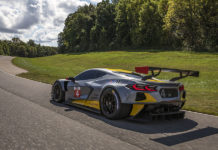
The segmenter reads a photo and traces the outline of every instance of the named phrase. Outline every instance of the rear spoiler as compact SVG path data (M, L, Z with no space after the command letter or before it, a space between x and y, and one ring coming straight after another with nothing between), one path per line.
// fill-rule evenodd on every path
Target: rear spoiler
M175 81L189 76L198 77L199 77L199 71L186 70L174 69L166 68L154 67L150 67L146 66L144 67L135 67L135 72L139 73L148 74L148 73L150 70L152 74L144 77L143 76L142 80L152 79L150 78L155 77L159 75L162 71L165 72L172 72L179 73L179 77L175 77L169 80L171 81Z

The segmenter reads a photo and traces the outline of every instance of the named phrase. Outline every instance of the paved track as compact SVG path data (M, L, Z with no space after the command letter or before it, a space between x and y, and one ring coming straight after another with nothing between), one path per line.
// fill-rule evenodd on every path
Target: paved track
M0 71L0 149L126 149L153 149L157 150L160 149L177 149L186 150L190 149L203 150L217 150L218 146L218 117L191 112L187 112L184 120L146 122L139 122L128 120L113 121L106 119L100 115L73 107L61 104L58 104L50 101L50 93L51 85L33 81L14 76L4 72Z
M14 57L8 56L4 56L0 55L0 70L8 73L11 74L15 75L18 74L27 72L27 71L21 68L19 68L13 65L11 61Z

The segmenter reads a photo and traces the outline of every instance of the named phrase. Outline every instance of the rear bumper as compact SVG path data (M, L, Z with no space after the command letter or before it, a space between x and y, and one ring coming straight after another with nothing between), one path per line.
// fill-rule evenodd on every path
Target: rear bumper
M177 119L184 118L184 111L180 111L183 106L185 102L186 101L175 101L173 102L161 102L157 103L143 104L133 104L132 110L130 114L131 117L136 118L144 118L153 120L162 119Z
M150 119L154 120L165 119L169 120L172 119L183 119L185 115L185 112L183 111L179 111L177 112L164 113L156 114L150 114Z

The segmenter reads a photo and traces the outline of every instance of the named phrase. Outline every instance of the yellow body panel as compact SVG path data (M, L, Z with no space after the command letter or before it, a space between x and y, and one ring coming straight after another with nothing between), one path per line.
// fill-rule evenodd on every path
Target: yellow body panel
M130 114L130 116L134 116L138 114L144 107L144 104L133 104L132 110Z
M166 82L161 80L156 79L149 79L146 81L155 82Z
M73 100L72 103L81 105L89 107L94 108L98 110L100 110L100 108L99 101L93 100Z
M184 91L183 90L180 94L180 100L184 102L186 101L186 99L182 97Z
M112 71L127 73L132 73L132 71L125 70L121 69L115 69L105 68Z
M151 94L145 93L144 92L146 99L145 100L137 101L138 102L146 102L144 103L148 102L152 102L150 103L157 102L157 100L152 97L154 96L149 95Z
M99 101L93 100L72 100L73 105L74 104L77 104L89 107L94 108L98 110L100 110L100 106ZM144 104L133 104L132 110L130 114L130 116L134 116L136 115L144 108ZM157 102L150 94L146 93L144 93L146 97L146 99L141 101L138 101L136 102L151 103Z
M130 114L130 116L134 116L138 114L144 107L144 104L137 104L133 104L132 110ZM141 102L146 103L153 103L157 102L150 94L146 93L144 93L146 97L146 99L144 100L138 101L136 102L140 102L141 103Z

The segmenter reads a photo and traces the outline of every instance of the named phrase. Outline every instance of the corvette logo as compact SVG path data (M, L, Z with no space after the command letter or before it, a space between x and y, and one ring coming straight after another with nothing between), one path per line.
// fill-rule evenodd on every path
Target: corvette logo
M80 91L80 87L74 87L74 97L79 98L81 93Z

